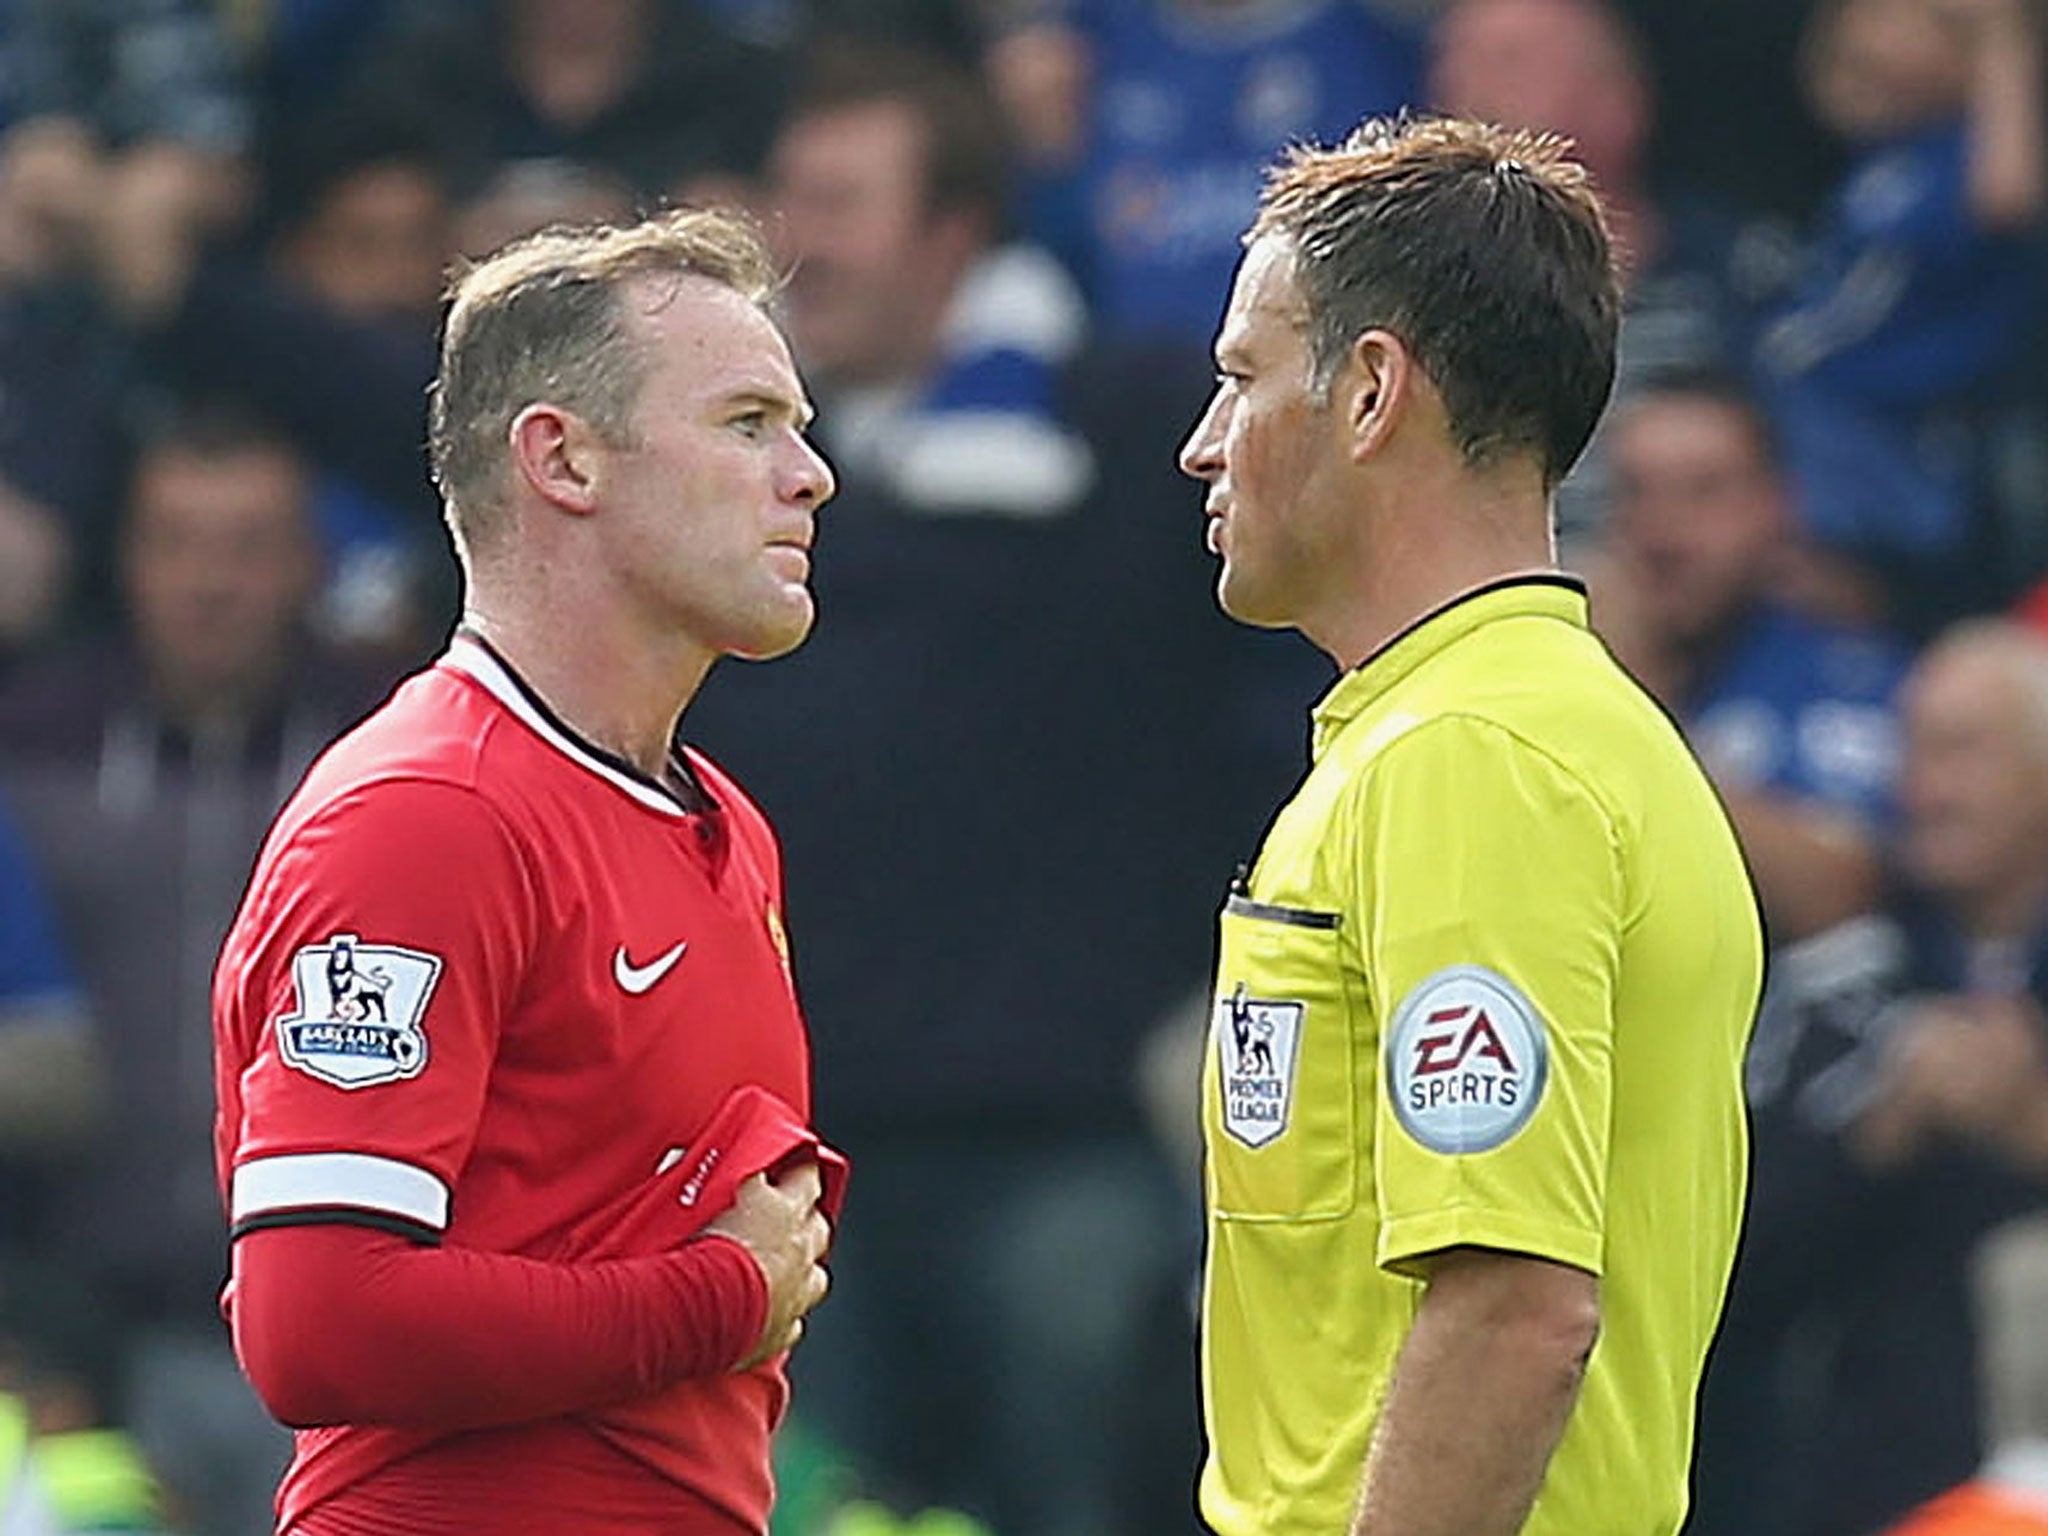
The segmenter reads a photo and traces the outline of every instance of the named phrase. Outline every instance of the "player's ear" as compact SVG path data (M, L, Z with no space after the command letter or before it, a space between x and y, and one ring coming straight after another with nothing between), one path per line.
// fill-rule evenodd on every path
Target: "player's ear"
M1341 407L1353 462L1362 463L1382 449L1409 407L1417 373L1413 359L1405 343L1388 331L1373 328L1357 336L1332 387L1336 403Z
M557 510L576 516L587 516L596 509L603 443L591 426L575 413L544 401L526 405L512 420L508 433L508 447L515 473L539 497Z

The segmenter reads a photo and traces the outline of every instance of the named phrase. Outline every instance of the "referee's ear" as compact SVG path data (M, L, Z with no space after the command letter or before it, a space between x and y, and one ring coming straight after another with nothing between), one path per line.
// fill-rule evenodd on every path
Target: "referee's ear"
M1428 386L1407 345L1391 332L1381 329L1366 330L1355 340L1332 387L1337 401L1344 408L1352 461L1361 464L1381 454L1412 412L1417 390Z

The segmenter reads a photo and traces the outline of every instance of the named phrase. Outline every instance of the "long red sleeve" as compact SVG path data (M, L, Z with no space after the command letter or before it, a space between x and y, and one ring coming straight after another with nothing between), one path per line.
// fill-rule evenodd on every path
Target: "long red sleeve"
M247 1232L234 1243L232 1332L242 1366L273 1415L295 1427L345 1423L454 1431L535 1420L649 1396L683 1379L729 1371L757 1341L768 1310L766 1283L752 1256L729 1238L706 1238L656 1256L565 1264L449 1247L428 1247L367 1226L322 1223Z

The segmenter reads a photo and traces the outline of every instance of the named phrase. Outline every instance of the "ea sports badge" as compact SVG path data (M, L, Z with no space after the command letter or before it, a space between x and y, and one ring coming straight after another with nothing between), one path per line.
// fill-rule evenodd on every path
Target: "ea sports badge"
M1449 1154L1480 1153L1502 1146L1527 1124L1541 1100L1547 1077L1547 1041L1542 1019L1526 995L1504 976L1486 967L1466 964L1442 969L1414 987L1397 1009L1386 1038L1386 1080L1398 1121L1414 1140L1433 1151Z

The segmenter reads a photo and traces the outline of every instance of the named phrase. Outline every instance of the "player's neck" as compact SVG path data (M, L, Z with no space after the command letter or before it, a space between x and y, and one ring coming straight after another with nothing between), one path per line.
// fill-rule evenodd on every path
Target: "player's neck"
M659 780L665 776L679 719L708 672L713 657L694 644L678 640L652 641L620 634L618 625L593 618L593 610L578 602L514 603L492 593L471 591L463 622L495 649L562 722L586 740Z

